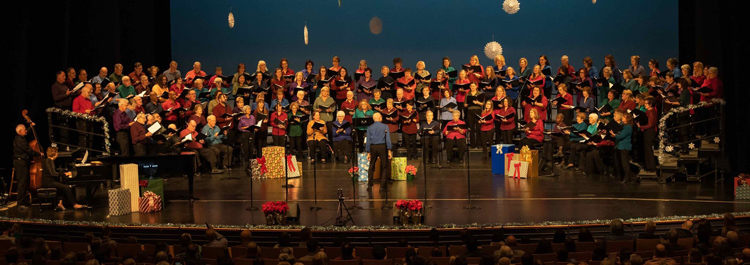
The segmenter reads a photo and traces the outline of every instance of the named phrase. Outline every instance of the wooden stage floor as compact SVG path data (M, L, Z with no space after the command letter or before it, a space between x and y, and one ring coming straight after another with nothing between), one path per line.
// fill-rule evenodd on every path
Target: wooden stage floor
M734 202L731 181L716 184L711 177L700 183L679 181L661 185L651 180L645 180L640 184L623 184L611 178L597 175L584 175L577 171L554 169L560 176L515 180L491 174L489 161L482 160L480 152L471 152L471 205L477 209L464 209L469 203L466 166L453 164L453 168L437 169L428 164L426 188L421 160L409 160L409 164L420 167L415 181L396 181L391 185L388 201L389 205L399 199L419 199L426 202L425 225L488 223L536 223L548 221L577 221L601 219L679 216L750 211L750 202ZM188 180L178 178L165 181L166 206L162 212L146 214L137 213L114 217L107 217L106 191L99 191L96 207L92 212L78 210L38 212L35 206L23 211L14 207L0 212L0 216L11 217L79 221L98 221L120 223L208 223L229 225L264 224L265 220L261 211L246 211L251 199L250 193L251 179L245 175L244 170L236 168L229 179L227 174L205 174L195 179L195 196L200 199L191 204L188 200L169 199L186 194ZM312 165L305 162L303 168L303 178L288 181L295 186L288 189L288 201L297 203L301 210L300 225L333 225L338 204L337 189L341 188L347 197L346 204L351 208L355 203L351 200L353 189L347 170L351 165L340 163L317 164L317 204L321 210L309 210L315 203L314 181ZM392 210L382 210L381 206L385 203L385 194L378 192L378 184L369 194L366 190L366 183L356 184L356 204L364 209L350 209L356 225L392 225ZM258 207L265 201L287 199L283 179L253 180L254 205Z

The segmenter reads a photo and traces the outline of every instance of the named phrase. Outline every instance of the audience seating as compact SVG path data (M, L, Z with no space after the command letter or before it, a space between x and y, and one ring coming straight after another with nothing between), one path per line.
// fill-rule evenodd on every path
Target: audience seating
M225 249L220 247L204 247L206 246L202 247L202 251L201 254L203 258L212 259L216 259L222 255L224 254ZM276 256L278 257L278 253Z
M558 253L556 252L562 249L565 249L565 247L564 243L554 243L553 242L552 247L553 252Z
M205 265L218 265L218 263L216 259L212 259L204 258L202 260ZM275 263L274 265L276 265Z
M296 260L308 254L308 251L306 247L293 247L293 254Z
M365 259L374 260L374 258L372 254L373 247L356 247L355 250L355 256L359 258L364 260Z
M342 256L342 252L340 247L325 247L324 250L330 260L332 260L334 259Z
M532 255L534 259L537 259L542 261L543 262L555 262L557 259L557 254L555 253L550 253L548 254L534 254Z
M432 251L435 248L432 246L420 246L417 251L417 254L423 257L427 258L431 257ZM439 248L443 254L443 256L446 256L448 254L445 246L439 246Z
M280 248L266 247L262 247L261 250L261 257L264 259L270 259L268 258L278 259L279 254L281 249Z
M414 248L408 247L390 247L386 248L386 255L388 259L402 259L406 256L405 255L408 250L414 250Z
M572 252L568 253L568 257L570 260L581 261L587 261L591 259L592 253L593 252L585 251L583 252Z
M253 265L254 261L255 260L243 258L235 258L237 257L233 258L234 264L235 265Z
M536 243L532 243L528 244L517 244L517 246L516 248L523 251L527 253L534 253L536 249L538 244Z
M660 242L661 239L637 239L636 242L636 247L635 251L652 251L654 250L656 245Z
M684 247L688 250L692 249L693 245L694 238L690 237L691 238L681 238L677 240L677 244Z
M87 253L89 249L88 250L88 245L87 243L79 242L64 242L62 245L63 249L62 247L63 252L67 253L70 252L82 252Z
M331 260L329 261L329 265L360 265L360 260L358 259L354 259L352 260Z
M453 245L448 247L448 254L452 256L461 255L465 254L466 252L466 247L462 245Z
M449 265L450 261L450 257L431 257L430 260L436 265Z
M615 252L619 252L622 249L628 249L632 250L633 248L633 240L626 240L622 241L610 241L606 242L606 251L609 253Z
M650 258L654 256L654 251L652 250L648 251L636 251L632 253L635 254L636 254L642 257L644 260ZM653 247L652 249L654 249Z
M394 260L392 259L377 260L371 259L363 259L362 261L362 265L394 265Z
M502 247L499 245L485 245L481 247L481 250L482 252L491 256L493 255L495 251L499 250Z
M139 252L143 250L141 245L139 244L118 243L117 246L117 254L119 257L130 256L134 256L138 255Z
M578 252L585 251L592 251L596 248L599 243L595 242L576 242L576 251L580 251Z
M277 265L278 263L278 258L273 259L269 258L263 258L263 264L266 265Z
M481 260L481 258L479 257L466 257L467 263L470 264L479 264Z
M235 246L230 248L230 253L233 258L242 258L244 259L247 255L247 249L248 248Z

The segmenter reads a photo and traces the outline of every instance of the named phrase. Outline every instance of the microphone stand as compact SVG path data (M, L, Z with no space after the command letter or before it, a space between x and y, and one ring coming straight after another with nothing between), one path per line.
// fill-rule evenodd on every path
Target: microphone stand
M255 211L259 209L259 208L254 206L253 186L253 183L254 181L252 177L253 174L252 169L251 162L250 164L249 160L246 169L246 174L251 178L250 185L250 206L245 209L248 211Z
M293 184L289 184L288 180L289 180L288 172L288 168L289 166L287 163L287 149L286 151L287 136L284 136L284 141L283 145L284 151L283 161L285 174L285 184L281 186L286 189L285 190L285 201L288 202L289 188L293 188L294 186Z
M391 173L389 172L381 172L381 178L385 178L385 181L380 181L386 184L381 185L380 190L385 189L385 200L384 205L380 208L383 209L390 209L393 207L388 204L388 183L387 176ZM387 152L386 151L386 156L381 161L381 163L386 163L390 163L389 159L388 158ZM389 132L390 134L389 129L386 129L385 137L390 137ZM388 168L390 172L390 164L387 168ZM384 139L384 142L386 142L388 140ZM387 143L386 146L387 151L389 151L387 148ZM392 146L393 148L393 144L392 142ZM381 168L382 168L382 164L381 164Z
M353 169L356 165L357 161L356 156L356 152L358 145L357 146L358 140L359 131L354 125L354 118L352 118L352 128L355 135L351 142L353 142L351 156L351 166ZM357 194L356 187L359 180L353 178L352 180L353 194L353 204L354 205L349 208L356 209L363 209L363 207L357 205Z
M429 155L427 151L427 146L430 138L435 136L428 137L422 136L423 142L423 146L422 144L423 150L422 164L423 168L424 188L424 202L423 204L425 208L430 208L433 206L429 205L428 207L427 202L428 198L427 197L427 171L426 162L427 158ZM435 146L432 146L434 153Z
M467 205L462 208L467 209L480 209L477 207L472 205L471 195L471 191L470 170L470 163L471 159L469 157L469 148L465 148L466 152L466 156L465 160L466 162L467 182L467 191L468 205ZM467 127L467 135L469 132L470 130L471 129Z

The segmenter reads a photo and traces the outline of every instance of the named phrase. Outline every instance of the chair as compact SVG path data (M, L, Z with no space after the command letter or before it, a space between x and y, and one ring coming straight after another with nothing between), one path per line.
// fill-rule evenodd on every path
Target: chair
M692 249L693 244L694 240L691 236L690 238L681 238L677 240L677 245L685 247L685 249L689 250Z
M308 254L308 251L306 247L293 247L293 254L296 260Z
M649 259L654 256L654 252L652 251L635 251L637 252L633 252L633 254L636 254L640 256L645 260Z
M76 252L74 253L82 252L87 253L88 251L88 245L87 243L73 242L65 242L61 245L63 246L62 251L63 249L63 253Z
M433 257L429 259L436 265L449 265L450 261L450 257Z
M621 251L623 249L633 249L633 244L634 244L632 240L627 240L623 241L610 241L606 242L606 250L608 253L617 252Z
M234 258L242 258L244 259L247 255L247 248L245 247L238 247L234 246L236 247L231 247L230 250L231 256Z
M267 247L265 248L261 248L261 256L264 260L267 259L272 259L277 260L280 253L280 248Z
M222 247L202 247L202 251L201 254L204 259L216 259L220 256L224 254L225 249ZM278 259L278 254L276 256Z
M482 252L491 256L498 250L502 247L498 245L484 245L480 247Z
M356 247L355 250L355 256L361 259L366 260L374 260L374 258L372 254L373 247Z
M42 207L42 203L48 203L50 204L49 208L54 209L57 205L57 200L58 196L57 189L53 188L38 188L36 191L38 201L39 211L42 212L45 210L45 207Z
M254 261L253 259L239 258L234 258L233 261L235 265L253 265Z
M450 246L448 247L448 251L451 256L454 256L465 255L467 251L465 246L461 246L455 245L457 246Z
M581 261L587 261L591 259L592 253L593 252L585 251L583 252L572 252L568 253L568 257L570 260Z
M142 246L139 244L135 244L119 243L116 248L118 256L120 257L129 256L133 256L133 257L137 256L140 251L142 250Z
M0 240L0 250L5 250L10 249L13 245L13 243L8 239L3 239L5 240Z
M684 250L682 250L674 251L671 256L673 258L687 256L688 254L688 250L686 249Z
M531 243L529 244L517 244L517 245L516 249L524 251L526 253L534 253L534 252L536 249L538 244L536 243ZM580 249L576 249L579 250L580 252Z
M342 252L340 247L326 247L325 246L324 251L327 255L330 261L334 259L342 256Z
M467 263L468 264L479 264L481 260L481 257L466 257Z
M327 263L330 265L358 265L360 264L360 260L358 259L354 259L350 260L331 260Z
M423 257L428 258L432 256L432 250L436 247L428 246L420 246L417 250L417 254ZM445 246L440 246L438 247L443 254L443 255L447 255L446 248Z
M295 261L301 263L304 265L312 265L312 261L304 260L306 261Z
M538 259L542 261L543 262L555 262L557 259L557 254L555 253L549 253L547 254L534 254L532 255L534 259Z
M635 251L653 251L658 243L660 242L660 239L656 238L658 239L637 239L636 242L636 246Z
M61 261L59 260L47 260L45 263L45 265L60 265L61 263Z
M552 245L552 249L554 253L558 253L556 252L562 249L565 249L565 247L564 243L553 243Z
M172 245L171 247L172 251L172 255L175 256L179 254L184 253L184 249L179 245Z
M392 259L377 260L371 259L363 259L362 263L364 264L362 265L394 265L394 260Z
M601 261L591 261L587 262L588 264L589 265L601 265Z
M50 250L55 249L57 248L62 250L62 243L59 241L46 241L47 244ZM0 249L4 249L2 245L0 245Z
M597 244L597 242L576 242L576 249L578 252L587 251L592 251L596 248Z
M408 250L414 250L414 248L408 247L387 247L386 250L386 255L388 259L402 259L406 256L405 255Z
M144 244L143 247L143 249L147 255L154 257L156 253L156 246L153 244Z
M263 258L263 264L266 265L277 265L279 261L278 262L278 258L275 259Z

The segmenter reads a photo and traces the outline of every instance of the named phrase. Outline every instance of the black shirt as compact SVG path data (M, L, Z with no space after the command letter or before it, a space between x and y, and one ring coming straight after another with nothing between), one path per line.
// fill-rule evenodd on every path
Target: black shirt
M55 107L70 110L72 107L72 103L74 94L66 95L66 93L69 89L64 83L55 82L51 88L53 99L55 103Z
M14 139L13 152L13 158L28 161L34 156L38 155L38 153L31 149L27 141L23 136L16 134Z

